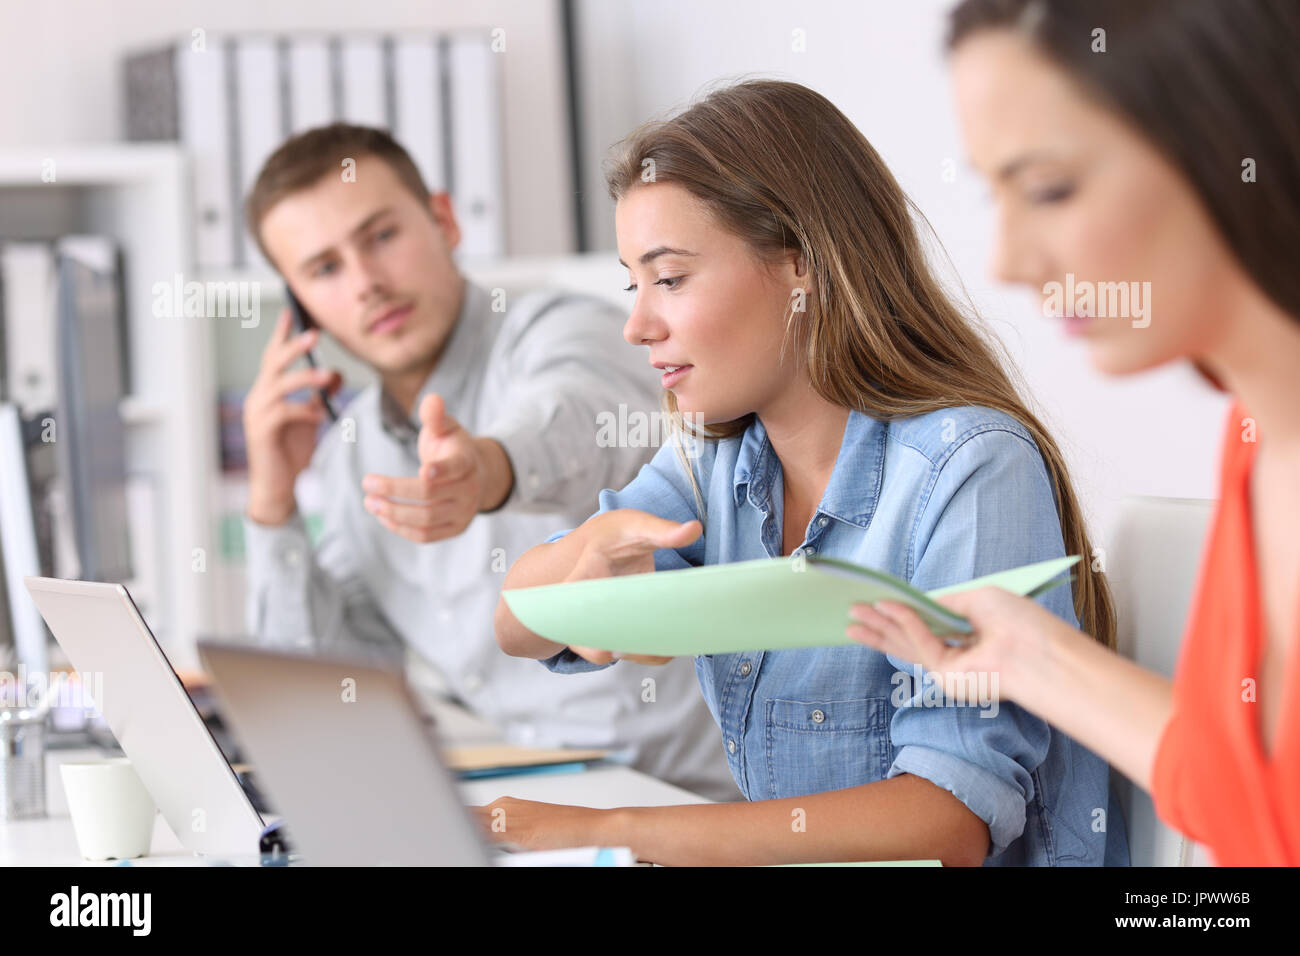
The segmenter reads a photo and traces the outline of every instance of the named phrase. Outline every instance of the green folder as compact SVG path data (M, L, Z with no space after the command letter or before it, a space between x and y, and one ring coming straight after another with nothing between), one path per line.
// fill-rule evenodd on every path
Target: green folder
M558 643L630 654L682 656L853 644L845 634L852 603L888 600L910 605L935 633L953 644L962 644L972 630L968 621L934 601L938 596L984 586L995 586L1032 598L1070 580L1064 573L1081 559L1074 555L1032 564L925 593L892 575L831 558L801 557L764 559L506 590L502 593L513 614L531 631Z

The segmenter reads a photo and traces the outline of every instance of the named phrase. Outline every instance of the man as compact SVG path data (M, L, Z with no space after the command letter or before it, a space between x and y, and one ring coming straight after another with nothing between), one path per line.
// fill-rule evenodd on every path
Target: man
M653 368L621 339L622 317L609 305L579 296L536 292L509 303L463 279L451 257L461 234L447 193L429 192L407 153L384 131L335 123L291 138L268 159L246 201L247 227L319 329L296 333L282 313L243 408L250 481L246 521L249 629L264 643L386 655L400 661L410 651L432 666L451 693L519 744L612 748L624 752L637 768L707 796L733 800L736 794L689 659L655 669L629 664L589 675L559 677L498 650L491 621L504 573L517 556L555 531L575 526L595 510L599 489L624 485L655 450L596 441L601 415L648 414L657 401ZM337 393L342 378L332 369L293 368L324 332L375 370L378 380L351 402L317 445L325 408L318 392ZM322 534L314 551L294 496L295 480L308 465L321 477L326 501ZM307 402L289 397L306 388Z

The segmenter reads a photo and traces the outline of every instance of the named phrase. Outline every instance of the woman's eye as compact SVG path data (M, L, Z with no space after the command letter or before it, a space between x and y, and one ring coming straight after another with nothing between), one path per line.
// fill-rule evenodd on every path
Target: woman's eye
M378 241L384 241L392 237L396 234L396 230L393 226L382 231L375 236Z
M683 276L665 277L655 281L655 285L662 286L670 290L675 289L685 277ZM624 292L635 292L638 288L635 282L624 288Z
M333 271L335 264L331 262L332 263L323 263L313 272L313 276L318 277L322 277L329 274Z
M1060 202L1068 198L1073 194L1075 187L1073 183L1064 183L1033 191L1030 194L1030 201L1036 204L1046 204Z

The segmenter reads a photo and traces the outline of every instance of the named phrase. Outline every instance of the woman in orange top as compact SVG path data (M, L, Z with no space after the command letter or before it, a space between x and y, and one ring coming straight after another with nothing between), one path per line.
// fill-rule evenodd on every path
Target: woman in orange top
M972 620L978 639L968 650L947 648L912 613L898 604L857 605L849 634L860 642L944 673L997 671L1001 694L1048 719L1148 789L1163 820L1207 846L1219 864L1300 864L1300 345L1300 271L1294 264L1300 237L1300 66L1300 6L1289 0L1228 4L1207 0L964 0L952 14L950 40L956 102L970 158L991 183L1000 218L995 270L1001 279L1035 287L1104 373L1125 374L1185 359L1235 398L1222 448L1221 491L1174 683L1117 656L1030 601L988 588L944 600ZM1130 295L1115 310L1119 282Z

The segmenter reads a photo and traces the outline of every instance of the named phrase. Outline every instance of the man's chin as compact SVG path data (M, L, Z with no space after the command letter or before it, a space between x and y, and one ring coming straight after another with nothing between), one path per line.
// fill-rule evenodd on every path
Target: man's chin
M439 346L407 341L391 341L382 343L368 343L364 353L359 356L379 373L386 375L402 375L428 368L434 361L439 351Z

